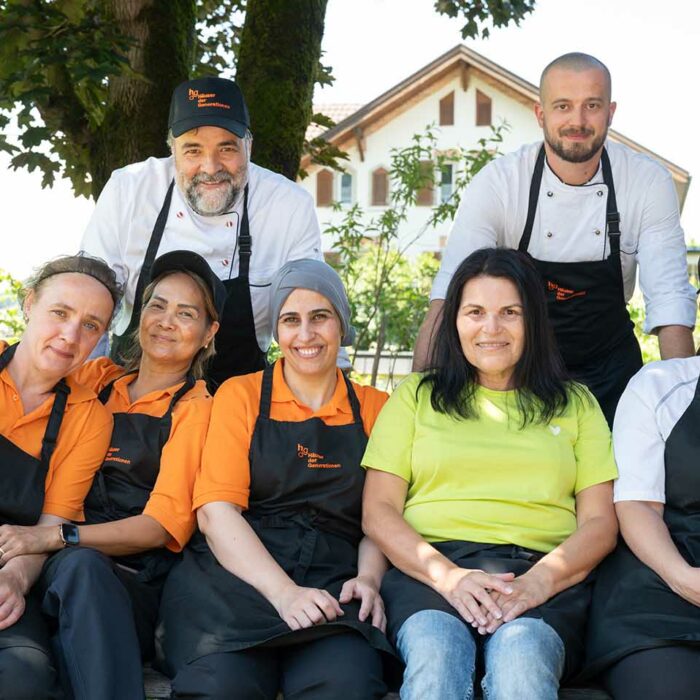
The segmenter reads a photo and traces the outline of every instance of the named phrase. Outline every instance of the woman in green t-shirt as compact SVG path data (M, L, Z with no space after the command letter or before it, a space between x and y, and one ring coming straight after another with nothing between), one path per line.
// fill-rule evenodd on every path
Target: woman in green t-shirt
M411 375L397 388L377 420L362 463L368 470L364 494L364 528L395 566L385 576L382 593L387 608L388 630L406 666L401 698L471 698L478 654L483 654L485 673L482 686L489 700L520 698L556 699L560 680L576 671L582 659L585 622L590 596L590 572L615 545L617 530L610 483L617 476L607 424L593 396L582 386L568 380L548 322L541 278L528 256L513 250L483 249L469 255L457 270L448 289L428 373Z

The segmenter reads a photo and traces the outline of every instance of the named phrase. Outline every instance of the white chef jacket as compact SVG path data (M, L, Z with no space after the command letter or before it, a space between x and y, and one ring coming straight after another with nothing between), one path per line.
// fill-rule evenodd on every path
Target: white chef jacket
M695 293L688 281L685 239L680 223L677 197L670 173L654 160L623 145L608 140L606 147L610 159L621 228L621 259L626 302L634 292L637 264L646 310L644 330L648 333L662 326L677 324L693 328L696 316ZM431 299L444 299L450 279L463 259L476 249L487 247L518 248L527 217L530 184L541 142L537 142L492 161L477 174L464 193L432 288ZM607 186L603 184L602 167L590 181L582 186L565 185L545 163L534 224L528 251L534 258L545 261L570 262L601 260L608 257L610 250L606 229Z
M153 228L170 183L175 175L174 158L153 158L115 170L101 193L81 244L82 249L105 260L112 266L121 282L126 284L125 297L114 328L117 334L124 333L131 317L137 283ZM249 177L248 212L252 246L249 274L252 306L258 343L263 353L269 348L272 334L272 322L269 315L269 294L271 277L286 261L304 258L322 259L320 231L312 197L301 187L280 175L250 162ZM238 277L239 257L236 243L243 209L242 193L231 212L220 216L199 216L187 204L175 185L169 212L158 255L178 249L191 250L203 256L222 280Z
M664 455L666 442L673 429L693 400L700 373L700 356L654 362L647 365L631 379L620 400L615 415L613 430L613 443L619 476L614 485L614 501L638 500L665 503L665 470Z

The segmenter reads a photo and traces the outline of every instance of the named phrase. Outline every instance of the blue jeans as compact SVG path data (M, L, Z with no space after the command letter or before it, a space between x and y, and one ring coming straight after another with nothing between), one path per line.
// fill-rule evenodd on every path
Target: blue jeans
M406 668L400 694L401 700L471 700L474 694L474 680L477 651L477 645L474 635L466 623L447 613L434 610L425 610L413 615L404 622L397 635L397 648ZM486 672L481 684L485 700L557 700L559 682L564 666L565 654L563 642L553 628L540 619L518 618L503 625L483 640L484 662Z

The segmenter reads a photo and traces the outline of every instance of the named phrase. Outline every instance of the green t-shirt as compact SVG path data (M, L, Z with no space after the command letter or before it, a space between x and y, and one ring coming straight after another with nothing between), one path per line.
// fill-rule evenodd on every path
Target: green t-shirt
M523 429L514 391L496 391L479 387L475 396L479 418L466 420L433 411L430 401L430 387L425 384L415 396L421 374L411 374L394 392L382 410L373 428L363 460L364 467L395 474L409 483L404 516L411 526L428 541L456 540L517 545L544 552L552 551L576 529L575 495L590 486L617 478L617 472L612 450L610 432L597 402L582 400L572 393L566 411L548 424L529 424Z

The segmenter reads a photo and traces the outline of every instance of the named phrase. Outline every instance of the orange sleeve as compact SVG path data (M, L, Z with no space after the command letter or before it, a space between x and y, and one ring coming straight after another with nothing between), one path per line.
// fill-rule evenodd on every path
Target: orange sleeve
M370 386L359 385L352 383L360 404L360 410L366 435L369 436L379 413L389 397L387 393Z
M101 465L110 443L113 421L110 412L96 399L69 406L62 423L56 448L52 458L46 481L45 501L42 512L70 520L83 521L83 503L92 482L94 474Z
M193 508L196 509L208 503L218 501L228 502L245 509L248 505L250 477L249 452L252 434L259 411L259 403L263 372L228 379L218 390L214 399L209 429L204 450L201 468L195 483Z
M208 396L201 396L190 400L185 397L177 404L173 412L171 432L168 440L162 450L159 474L143 513L157 520L171 535L171 539L167 544L168 549L177 552L183 548L193 533L195 526L195 517L192 507L193 493L195 478L200 468L213 400Z
M111 381L124 374L124 368L106 357L101 357L88 361L74 372L71 376L76 382L98 393Z

